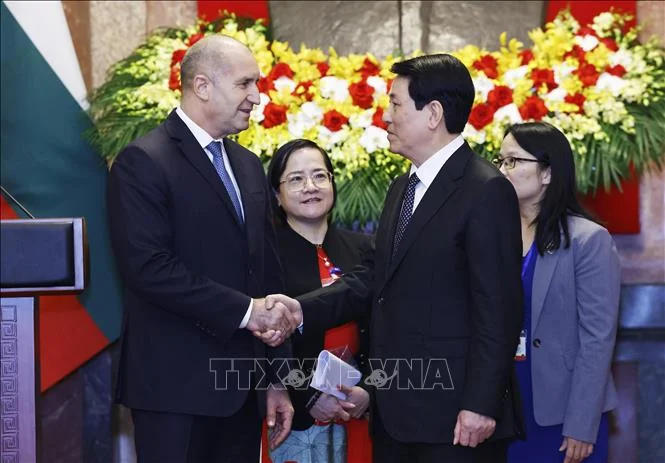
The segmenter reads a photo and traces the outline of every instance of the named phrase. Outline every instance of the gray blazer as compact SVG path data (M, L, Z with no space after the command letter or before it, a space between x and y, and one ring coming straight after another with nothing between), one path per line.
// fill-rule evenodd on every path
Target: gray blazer
M610 370L617 329L620 289L620 263L612 238L606 229L584 218L570 217L568 221L571 243L568 249L561 248L537 258L533 282L531 334L533 405L536 422L543 426L563 424L563 435L587 442L595 443L602 413L615 407L617 400L615 388Z

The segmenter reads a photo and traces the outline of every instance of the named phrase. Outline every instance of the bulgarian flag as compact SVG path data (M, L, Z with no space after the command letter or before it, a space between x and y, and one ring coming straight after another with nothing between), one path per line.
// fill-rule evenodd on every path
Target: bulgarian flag
M82 138L82 133L92 125L84 110L86 103L86 90L61 1L3 1L1 5L1 152L1 185L37 218L85 217L89 246L89 286L80 296L51 296L39 298L39 350L42 392L76 369L119 337L121 321L120 285L114 269L107 229L105 198L107 170L102 160ZM19 208L4 196L0 201L2 219L25 217Z

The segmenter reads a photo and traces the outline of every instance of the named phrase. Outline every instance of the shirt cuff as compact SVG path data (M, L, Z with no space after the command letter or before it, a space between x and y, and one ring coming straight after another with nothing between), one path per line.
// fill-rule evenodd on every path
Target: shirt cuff
M253 299L250 299L250 303L247 311L239 326L239 329L243 329L246 328L250 318L253 306Z

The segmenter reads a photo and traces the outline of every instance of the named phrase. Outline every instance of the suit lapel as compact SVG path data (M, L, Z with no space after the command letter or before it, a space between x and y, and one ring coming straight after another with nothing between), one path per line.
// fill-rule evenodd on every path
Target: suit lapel
M394 216L391 231L390 248L387 255L389 260L388 271L385 276L384 283L388 281L407 253L412 244L416 241L421 231L435 214L443 207L458 187L458 181L462 178L466 164L473 153L465 142L448 160L441 169L427 190L413 214L394 257L390 260L396 221L398 220L404 188L408 182L406 178L396 205L394 209Z
M230 162L240 192L244 215L244 225L250 245L250 255L252 255L256 245L263 240L262 232L265 213L264 195L263 184L258 182L265 180L263 176L257 179L256 175L252 173L253 168L250 156L254 156L230 140L224 139L224 146ZM229 202L235 218L237 216L229 198Z
M384 259L383 265L378 265L377 267L381 273L377 275L377 281L382 282L387 280L386 276L391 259L395 231L399 217L404 192L408 184L408 175L404 175L397 178L386 200L380 223L379 229L376 242L377 254L377 259Z
M166 130L175 141L186 158L201 175L211 187L226 206L228 211L232 214L238 226L241 226L237 214L226 189L215 169L204 151L198 143L196 139L174 110L167 119L166 124Z
M542 312L546 295L548 291L555 270L559 260L560 252L555 252L552 254L547 253L543 256L539 255L536 261L533 280L532 293L532 316L531 329L533 333L537 326L539 318Z

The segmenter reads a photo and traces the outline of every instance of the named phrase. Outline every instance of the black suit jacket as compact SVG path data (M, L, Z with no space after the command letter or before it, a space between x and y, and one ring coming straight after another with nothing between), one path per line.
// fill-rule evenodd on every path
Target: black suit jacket
M317 253L316 247L297 233L287 225L277 225L276 230L280 259L283 264L285 287L285 294L294 297L321 287ZM328 229L322 246L333 263L344 272L350 272L357 266L373 251L372 240L369 236L337 228L331 225ZM291 338L295 357L300 359L306 375L310 376L315 365L309 360L316 359L324 346L325 329L318 330L308 324L302 334L298 331L294 332ZM309 401L316 392L313 388L306 387L290 388L290 394L295 410L292 429L301 430L309 428L314 422L306 407ZM357 320L360 348L356 356L357 365L363 370L366 364L369 342L368 317L365 316Z
M394 258L391 258L395 230L409 176L398 177L389 188L376 239L375 265L345 276L339 283L301 298L306 328L311 323L326 325L352 318L371 300L370 356L372 368L384 370L386 374L379 377L374 399L385 428L394 439L405 442L450 443L459 410L465 409L498 419L494 439L516 436L522 426L514 375L513 360L522 324L521 235L517 197L511 184L492 166L464 144L445 163L416 209ZM395 373L396 364L399 372L392 380L381 382Z
M230 140L223 141L241 193L246 224L240 224L224 186L207 156L175 110L161 126L128 145L116 159L111 169L108 190L108 209L110 216L110 231L115 257L125 283L123 328L116 397L118 401L132 408L190 414L230 416L242 406L250 388L260 381L262 375L251 376L252 358L262 358L271 353L246 330L238 329L252 298L284 290L270 217L269 194L262 166L257 156ZM259 406L265 402L259 393ZM239 370L225 374L228 369ZM224 359L251 359L245 361Z

